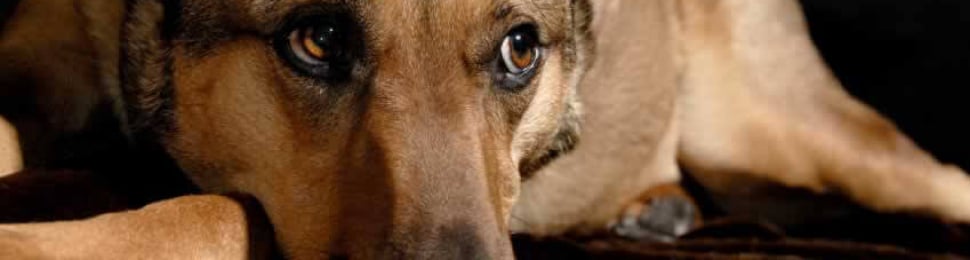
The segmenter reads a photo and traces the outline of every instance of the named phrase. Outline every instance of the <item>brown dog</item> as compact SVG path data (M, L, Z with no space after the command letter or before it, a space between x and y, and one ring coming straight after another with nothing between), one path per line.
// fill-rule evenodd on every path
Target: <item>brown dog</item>
M258 199L268 214L284 255L299 259L325 256L429 258L506 258L512 256L506 223L518 191L520 169L537 169L549 154L570 148L575 125L572 92L584 69L587 7L579 1L399 1L393 2L197 0L171 1L78 1L71 5L39 0L22 2L7 25L5 41L23 53L44 45L15 44L30 36L10 36L36 26L53 27L57 19L91 21L90 14L79 12L47 20L44 10L125 10L126 21L108 19L79 26L81 32L112 27L121 28L122 82L128 112L124 114L134 139L158 142L201 190L214 193L233 192L248 194ZM24 232L24 227L8 228Z
M163 2L143 0L128 3L122 43L129 124L136 134L162 144L194 182L208 192L241 192L253 195L264 205L284 255L297 259L341 255L356 257L461 257L502 258L510 256L507 231L551 235L570 231L587 232L604 229L647 189L679 180L678 161L697 174L703 185L725 193L738 186L735 177L747 177L825 192L839 192L876 210L922 213L953 221L970 222L970 180L958 169L942 166L901 136L892 125L845 94L813 51L795 1L754 2L737 0L601 1L589 6L582 1L398 1L379 4L356 2L235 0ZM241 208L223 197L182 197L135 211L74 222L0 226L0 244L17 245L3 254L63 256L151 256L161 251L174 257L246 257L249 245ZM579 98L584 103L582 145L539 172L531 173L576 143ZM42 8L44 0L26 1L18 8ZM685 230L675 227L661 235L677 236ZM520 175L528 177L518 192ZM75 241L108 241L93 245Z

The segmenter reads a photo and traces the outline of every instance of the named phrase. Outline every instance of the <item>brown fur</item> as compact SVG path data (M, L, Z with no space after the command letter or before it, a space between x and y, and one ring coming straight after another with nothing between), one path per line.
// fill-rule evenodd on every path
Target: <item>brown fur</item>
M5 22L0 39L0 113L19 129L26 165L33 167L60 167L65 160L63 155L77 151L50 151L55 150L68 150L58 138L83 134L90 129L96 113L105 111L119 113L123 110L118 85L119 29L124 8L115 1L100 0L85 2L59 1L22 1L14 6L12 14Z
M902 136L891 124L844 93L811 47L795 1L752 2L739 0L599 1L587 6L581 1L498 2L480 1L399 1L340 5L363 21L367 55L349 83L331 87L296 75L279 60L266 40L291 9L309 1L185 0L179 6L141 0L130 2L122 47L127 122L138 139L159 142L196 184L208 192L240 192L253 195L263 204L285 256L299 259L338 255L357 257L510 257L507 231L546 235L601 230L648 189L679 180L678 161L697 174L702 184L722 194L739 187L734 178L753 177L821 192L839 192L872 209L928 214L951 221L970 222L970 180L961 170L941 165ZM178 256L244 256L246 235L234 204L219 197L187 197L140 209L77 222L4 226L0 244L15 245L13 255L29 255L55 246L65 254L129 253L135 255L160 250ZM536 19L544 40L551 42L540 74L528 89L517 93L497 93L476 62L493 57L494 44L511 22L522 15ZM520 183L520 170L532 170L575 143L580 120L582 145ZM87 245L70 242L86 239L116 243L120 251L92 251ZM83 234L89 230L115 231L131 236L116 240ZM143 243L154 236L166 238L161 244ZM181 233L193 224L208 230Z
M954 166L942 165L914 144L885 119L847 94L821 60L811 43L797 3L793 1L775 1L757 4L736 0L716 1L684 1L681 8L686 65L682 118L681 160L700 181L721 194L739 188L727 186L731 178L749 176L771 180L788 186L806 188L816 192L843 194L866 207L885 212L903 212L932 215L951 221L970 223L970 176Z

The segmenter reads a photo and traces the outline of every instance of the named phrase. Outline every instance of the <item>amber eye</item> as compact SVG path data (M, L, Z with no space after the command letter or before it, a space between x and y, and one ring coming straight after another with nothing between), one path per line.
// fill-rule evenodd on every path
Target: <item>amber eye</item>
M304 76L335 83L350 79L352 70L356 67L364 51L364 44L360 27L353 17L340 10L332 10L314 14L296 14L274 35L273 45L280 58L284 60L297 72Z
M288 39L289 47L293 54L303 62L316 65L322 64L332 56L336 56L337 46L334 45L334 36L337 30L331 26L317 26L315 27L305 27L294 30L289 34Z
M530 26L515 29L511 31L503 40L500 47L502 61L507 71L512 74L522 74L529 72L535 68L541 54L538 41L535 30Z

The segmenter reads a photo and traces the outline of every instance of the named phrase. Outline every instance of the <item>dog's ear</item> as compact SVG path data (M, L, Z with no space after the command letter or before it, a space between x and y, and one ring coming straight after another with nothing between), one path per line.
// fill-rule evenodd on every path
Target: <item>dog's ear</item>
M738 0L707 1L703 0L683 0L681 8L682 34L686 68L683 78L681 121L680 161L711 191L728 193L739 190L750 190L743 179L766 180L818 192L834 192L846 195L857 202L876 210L932 214L945 219L970 222L970 179L959 169L941 164L907 138L890 122L846 93L825 65L812 44L797 1L770 1L758 2Z
M127 16L122 31L122 55L121 74L124 98L128 112L124 116L128 128L137 136L147 135L152 136L164 134L170 126L170 114L173 89L170 83L171 66L169 38L174 34L177 22L178 1L142 0L130 0L128 4Z

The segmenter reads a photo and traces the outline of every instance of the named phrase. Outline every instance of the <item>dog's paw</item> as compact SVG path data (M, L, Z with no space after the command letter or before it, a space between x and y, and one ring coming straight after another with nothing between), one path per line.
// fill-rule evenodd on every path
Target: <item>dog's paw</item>
M697 207L691 200L683 196L672 195L652 198L644 203L636 203L628 207L611 228L612 233L621 237L638 241L661 242L672 242L677 238L689 232L696 224L699 214Z

